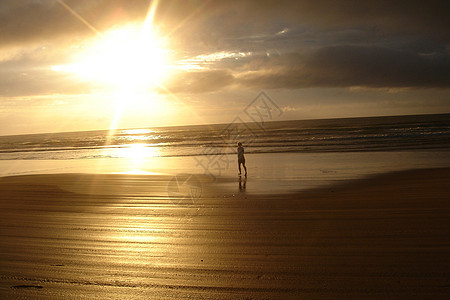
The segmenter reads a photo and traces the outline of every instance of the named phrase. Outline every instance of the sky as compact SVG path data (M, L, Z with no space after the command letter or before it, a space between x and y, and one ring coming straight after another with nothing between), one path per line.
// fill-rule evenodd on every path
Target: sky
M265 92L282 111L281 120L413 114L450 113L450 34L449 1L346 1L319 1L315 0L277 1L120 0L1 0L0 5L0 135L31 133L218 123L231 122L261 91Z

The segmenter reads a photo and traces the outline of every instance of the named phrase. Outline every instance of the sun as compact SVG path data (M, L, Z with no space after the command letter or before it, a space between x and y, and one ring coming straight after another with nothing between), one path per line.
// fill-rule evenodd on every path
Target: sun
M54 71L75 73L85 79L103 84L119 89L133 89L153 87L159 85L167 74L168 67L167 52L163 45L163 40L159 38L150 30L144 30L144 26L133 25L129 25L119 28L110 30L94 41L87 47L77 55L76 62L66 65L52 66Z

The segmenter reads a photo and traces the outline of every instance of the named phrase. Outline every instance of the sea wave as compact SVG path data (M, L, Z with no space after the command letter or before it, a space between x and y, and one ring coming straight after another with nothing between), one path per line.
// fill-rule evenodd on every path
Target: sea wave
M21 159L25 160L34 159L75 159L168 156L225 155L234 154L236 142L241 141L244 145L247 153L322 152L383 151L433 149L450 149L450 114L435 115L407 116L342 119L266 122L263 128L256 123L234 124L233 130L229 129L228 124L157 128L128 129L118 130L112 136L108 130L13 136L0 136L0 160Z

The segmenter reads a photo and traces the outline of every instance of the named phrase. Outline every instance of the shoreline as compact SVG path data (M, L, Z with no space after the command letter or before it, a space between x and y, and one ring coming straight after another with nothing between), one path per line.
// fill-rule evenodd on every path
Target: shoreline
M279 194L300 190L306 190L335 182L361 178L370 175L410 169L421 169L450 167L449 152L424 151L418 152L401 151L399 152L375 152L339 153L302 153L250 154L246 155L249 174L249 180L246 191L250 193L259 193L265 195L270 193ZM234 181L237 177L237 160L235 156L229 156L227 162L220 166L212 165L205 169L203 163L208 162L209 157L199 156L197 157L160 157L128 159L91 159L69 160L32 160L0 161L0 177L15 175L83 173L94 174L124 174L174 176L178 174L209 174L217 178L226 177ZM231 183L226 187L231 190L236 188L236 184Z
M259 194L240 189L238 178L221 177L217 185L205 184L200 198L186 198L191 189L183 190L168 195L171 177L162 175L76 174L26 175L0 178L0 242L0 295L7 297L25 297L51 299L78 297L86 299L97 297L135 299L149 297L236 299L299 298L343 298L350 299L373 298L447 298L450 294L450 264L447 259L450 253L450 190L450 168L417 169L379 174L296 192L280 194ZM247 186L253 182L249 176Z

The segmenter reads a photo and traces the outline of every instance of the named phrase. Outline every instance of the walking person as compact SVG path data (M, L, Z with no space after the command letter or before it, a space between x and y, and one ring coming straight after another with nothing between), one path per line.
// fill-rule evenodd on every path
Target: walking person
M245 176L247 176L247 171L245 163L244 151L244 147L243 147L241 142L238 142L238 146L237 150L238 156L238 163L239 175L241 175L241 165L242 163L245 172Z

